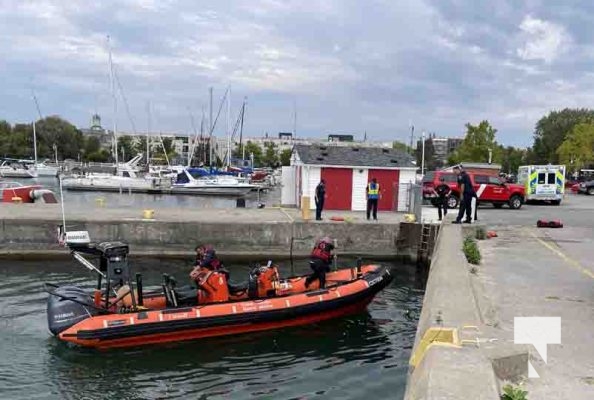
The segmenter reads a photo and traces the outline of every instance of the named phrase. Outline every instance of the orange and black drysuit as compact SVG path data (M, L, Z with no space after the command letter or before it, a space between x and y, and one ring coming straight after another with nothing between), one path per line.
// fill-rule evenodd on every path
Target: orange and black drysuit
M305 286L308 287L315 279L319 279L320 284L320 288L325 288L326 273L330 271L330 267L333 256L331 252L334 248L333 244L328 240L324 240L324 239L315 244L310 256L310 266L313 270L313 274L307 277L305 282Z

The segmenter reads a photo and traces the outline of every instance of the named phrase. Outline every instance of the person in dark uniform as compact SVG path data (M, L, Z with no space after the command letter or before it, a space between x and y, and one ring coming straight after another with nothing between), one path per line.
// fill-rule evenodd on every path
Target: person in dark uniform
M320 284L320 288L325 288L326 277L326 273L330 271L330 268L333 257L332 251L334 247L332 240L328 237L324 237L315 244L310 256L310 266L313 271L313 274L307 277L305 281L305 287L307 288L314 281L318 279Z
M380 188L379 184L377 182L376 178L373 178L367 186L366 190L367 202L367 220L369 220L371 212L373 212L373 219L377 221L377 210L379 198Z
M458 178L458 183L460 188L461 196L460 207L458 215L456 219L453 223L458 224L462 223L462 219L465 213L466 214L466 218L463 223L472 223L472 199L476 195L469 175L458 166L454 167L454 172Z
M316 215L316 220L322 220L322 217L321 217L324 204L325 195L326 191L325 186L325 181L322 179L315 189L315 193Z
M442 176L440 179L440 183L435 189L438 196L437 201L438 213L439 221L443 220L442 219L442 211L444 218L447 214L448 202L448 198L451 191L450 187L445 183L445 180Z

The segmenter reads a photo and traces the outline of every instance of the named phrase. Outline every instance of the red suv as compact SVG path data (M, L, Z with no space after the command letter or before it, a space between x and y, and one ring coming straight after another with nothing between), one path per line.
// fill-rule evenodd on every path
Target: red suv
M484 203L492 203L495 208L501 208L504 204L508 204L511 209L519 209L524 202L525 194L524 186L516 184L505 183L497 176L479 172L469 171L468 174L473 184L474 189L477 194L479 202ZM437 194L434 189L441 183L439 179L444 178L444 182L450 187L451 193L448 199L448 208L455 208L459 205L460 193L456 176L453 172L441 171L434 171L426 174L423 180L423 198L431 200L432 204L436 205Z

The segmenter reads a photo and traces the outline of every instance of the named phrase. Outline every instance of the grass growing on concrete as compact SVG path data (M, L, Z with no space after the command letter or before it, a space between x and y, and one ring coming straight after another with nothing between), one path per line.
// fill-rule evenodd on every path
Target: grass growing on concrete
M477 243L475 239L471 237L465 237L463 244L463 251L465 255L468 262L475 265L479 264L481 260L481 255Z
M512 385L507 385L503 387L503 394L501 397L502 400L527 400L527 396L528 392L521 389L522 388L511 386Z

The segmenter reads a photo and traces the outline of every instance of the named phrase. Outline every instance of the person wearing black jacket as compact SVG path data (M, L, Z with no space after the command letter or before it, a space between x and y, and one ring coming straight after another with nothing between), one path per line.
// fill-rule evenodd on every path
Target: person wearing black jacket
M315 197L314 197L316 208L316 220L322 220L322 212L324 205L325 196L326 192L325 181L322 179L315 189Z
M450 187L446 184L444 179L442 176L440 179L440 183L435 189L438 196L437 201L438 212L439 220L440 222L442 219L442 211L444 218L447 214L448 202L448 198L451 191Z
M460 207L458 215L456 219L453 223L458 224L462 223L462 219L466 213L466 218L463 222L470 224L472 221L472 200L476 195L469 175L463 170L458 166L454 167L454 172L458 178L458 183L460 188L461 196Z

